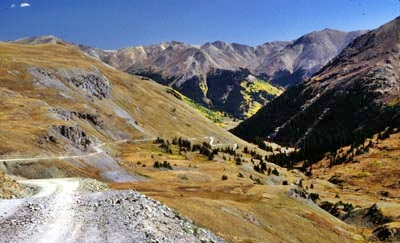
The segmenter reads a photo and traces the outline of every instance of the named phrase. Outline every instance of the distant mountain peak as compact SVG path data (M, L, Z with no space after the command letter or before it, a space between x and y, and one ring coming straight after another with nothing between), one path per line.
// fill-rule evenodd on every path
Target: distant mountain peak
M37 44L62 44L64 45L69 44L69 43L55 36L51 35L45 35L47 36L28 37L23 38L13 41L13 43L20 44L36 45Z

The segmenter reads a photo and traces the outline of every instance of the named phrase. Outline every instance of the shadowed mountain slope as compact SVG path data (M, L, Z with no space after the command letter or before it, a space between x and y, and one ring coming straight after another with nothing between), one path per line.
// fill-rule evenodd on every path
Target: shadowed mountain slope
M285 93L262 109L255 115L231 131L237 135L252 142L257 137L264 139L271 139L279 143L303 148L303 151L310 151L314 154L320 155L324 152L329 151L348 144L361 142L364 138L381 131L390 126L394 127L399 126L400 66L399 54L400 40L400 19L398 18L376 29L361 36L355 40L317 74L303 83L288 89Z

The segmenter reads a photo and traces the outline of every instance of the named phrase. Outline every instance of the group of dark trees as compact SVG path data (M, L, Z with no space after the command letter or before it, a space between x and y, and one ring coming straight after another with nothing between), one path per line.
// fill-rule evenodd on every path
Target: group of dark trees
M179 147L179 151L182 152L190 152L188 151L194 152L198 151L201 154L205 156L210 160L214 159L215 155L222 151L228 151L229 154L235 154L235 152L230 148L221 149L217 148L213 149L209 143L205 142L204 142L200 144L193 144L187 139L179 138L175 138L170 142L169 140L165 140L161 138L157 138L154 142L156 144L161 144L160 147L164 149L167 152L172 154L172 150L171 145L174 145Z
M264 162L264 158L266 161L270 161L267 159L270 157L266 156L264 157L260 154L253 150L249 150L248 147L244 147L243 152L243 153L251 155L251 161L253 164L253 169L257 172L263 174L265 174L266 171L268 175L274 174L273 175L279 176L279 173L277 169L275 167L274 169L268 168L266 162ZM258 164L257 162L258 160Z
M256 138L255 136L254 142L259 148L264 150L266 151L273 152L273 148L270 146L266 145L266 144L263 138L257 136Z
M226 148L222 148L221 147L220 152L229 154L230 155L235 156L236 154L235 150L232 149L234 148L228 147L224 147Z
M192 146L191 150L192 152L199 151L199 153L207 157L208 159L209 160L213 160L215 155L218 154L219 150L220 149L212 149L210 144L204 142L201 144L196 144Z
M156 144L161 144L160 147L161 148L165 150L165 152L172 154L171 144L168 139L167 141L166 139L166 142L164 139L157 137L157 139L153 142Z
M363 143L360 146L356 147L354 146L356 145L352 145L349 150L345 152L341 149L338 151L334 151L330 153L329 153L328 157L330 161L329 166L333 166L353 161L354 157L362 154L368 152L370 148L375 144L373 143L371 139L367 144Z
M176 137L172 140L172 144L174 145L178 145L180 149L180 151L190 151L192 148L191 142L189 140L178 137L180 138L176 138Z
M163 163L156 161L155 161L153 165L154 168L165 168L169 170L173 170L172 166L171 165L168 161L164 161Z
M245 148L244 146L243 153L251 155L252 158L254 159L258 159L258 160L262 159L262 155L258 154L256 151L250 150L249 150L247 146Z

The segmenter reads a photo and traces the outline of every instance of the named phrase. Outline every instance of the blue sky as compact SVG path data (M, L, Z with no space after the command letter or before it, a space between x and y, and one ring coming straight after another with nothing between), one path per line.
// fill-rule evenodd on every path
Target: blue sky
M194 44L199 44L209 41L219 40L254 45L276 40L291 40L311 31L329 28L344 30L373 29L400 15L400 0L394 0L215 0L59 0L0 0L0 40L6 41L28 36L54 35L74 43L81 43L105 49L113 49L135 45L142 45L155 44L165 41L176 40Z

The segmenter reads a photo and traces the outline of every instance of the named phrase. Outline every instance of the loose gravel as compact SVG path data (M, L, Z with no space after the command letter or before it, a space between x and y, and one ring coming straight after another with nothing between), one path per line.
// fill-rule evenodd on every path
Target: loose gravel
M168 207L135 191L109 191L89 193L78 192L71 194L55 194L50 196L21 199L4 200L0 201L0 242L224 242L224 240L205 229L196 226L189 220L181 217Z

